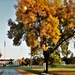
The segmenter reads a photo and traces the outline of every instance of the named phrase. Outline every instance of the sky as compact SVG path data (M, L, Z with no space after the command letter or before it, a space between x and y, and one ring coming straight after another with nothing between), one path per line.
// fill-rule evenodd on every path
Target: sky
M8 20L11 18L14 22L16 18L16 14L15 16L16 12L16 11L14 7L14 4L17 4L17 0L0 0L0 51L2 55L2 57L0 59L11 59L9 58L18 59L23 57L25 58L29 57L28 58L30 57L29 52L30 54L30 48L28 47L27 46L25 42L25 41L19 46L13 46L13 41L12 40L8 38L7 33L8 29L9 31ZM4 40L6 42L6 46L4 46Z
M9 30L8 21L10 18L14 21L15 21L16 17L15 13L16 15L16 11L14 7L14 4L17 4L17 0L0 0L0 52L2 53L2 57L0 59L10 59L11 58L16 59L23 58L21 57L28 58L26 57L30 58L29 52L30 54L30 48L28 47L27 46L25 42L25 41L19 46L13 46L13 41L7 37L7 31ZM75 41L73 43L73 40L71 40L70 47L69 48L74 54L75 57L75 47L74 49L73 44ZM4 40L6 42L6 46L4 46Z

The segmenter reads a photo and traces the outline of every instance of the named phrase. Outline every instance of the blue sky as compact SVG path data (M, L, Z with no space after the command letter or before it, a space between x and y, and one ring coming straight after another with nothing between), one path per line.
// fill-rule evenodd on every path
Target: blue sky
M10 38L9 40L7 36L7 31L9 30L8 21L10 17L14 22L16 18L16 14L15 16L16 12L16 11L14 7L14 4L17 4L17 1L15 0L0 0L0 52L2 53L2 57L0 59L3 59L4 57L4 50L5 52L5 57L6 59L11 58L16 59L24 57L27 58L25 57L30 57L29 52L30 54L30 49L29 51L30 48L26 46L26 43L24 42L19 46L13 46L13 42ZM4 48L4 41L6 41L6 45Z

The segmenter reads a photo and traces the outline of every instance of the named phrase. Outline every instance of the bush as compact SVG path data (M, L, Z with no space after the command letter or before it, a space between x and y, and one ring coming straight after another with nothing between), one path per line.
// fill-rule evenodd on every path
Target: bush
M62 64L62 61L59 54L52 53L50 56L50 60L49 58L50 62L50 66L53 67L57 67Z

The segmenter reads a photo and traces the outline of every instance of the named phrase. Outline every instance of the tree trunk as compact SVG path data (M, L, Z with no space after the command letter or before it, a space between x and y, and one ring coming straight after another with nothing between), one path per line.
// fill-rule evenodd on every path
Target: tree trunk
M46 70L43 72L48 73L48 63L49 55L49 51L48 50L43 52L44 58L44 63L46 63Z

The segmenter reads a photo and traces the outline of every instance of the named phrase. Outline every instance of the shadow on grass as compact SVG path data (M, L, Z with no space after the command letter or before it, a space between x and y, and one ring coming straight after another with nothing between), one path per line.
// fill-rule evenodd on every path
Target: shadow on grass
M42 71L30 70L26 70L26 72L21 72L19 73L26 74L31 73L41 75L41 73L46 73ZM48 72L49 75L60 75L53 72Z
M44 71L38 70L29 69L25 71L35 74L41 75L41 73L46 73ZM56 72L50 71L47 73L50 75L60 75L55 73Z
M75 75L75 70L73 71L68 70L68 69L73 68L74 70L75 66L75 65L63 65L65 66L61 65L63 66L59 66L57 71L49 71L49 75ZM31 73L41 75L41 73L44 73L43 70L39 70L43 67L33 67L31 70L31 67L27 66L23 67L17 67L19 68L25 71L26 71L27 74L28 72ZM65 69L63 68L67 68L67 72ZM52 68L50 67L50 69L54 69ZM25 72L22 73L24 74ZM56 69L57 69L57 68L56 67ZM37 71L37 69L38 69L38 70ZM63 69L65 70L62 70ZM60 70L60 71L59 72L59 70Z

